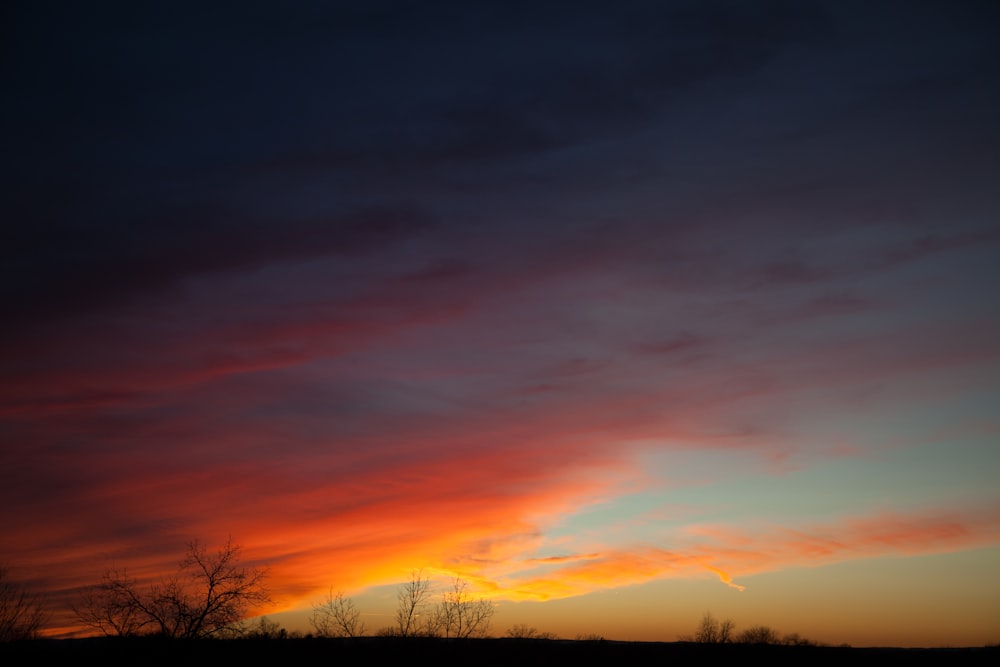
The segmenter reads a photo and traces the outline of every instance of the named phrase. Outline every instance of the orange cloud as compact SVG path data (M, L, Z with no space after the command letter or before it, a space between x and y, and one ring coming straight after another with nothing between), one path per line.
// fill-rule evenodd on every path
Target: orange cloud
M818 566L838 562L891 555L920 555L951 552L994 545L1000 540L1000 514L970 509L966 512L915 514L886 513L868 517L848 517L837 523L799 528L777 527L759 527L753 530L732 528L724 526L695 527L688 532L696 539L685 548L697 553L711 554L730 571L745 576L789 567Z
M939 518L920 519L916 516L887 515L881 517L846 519L841 523L805 531L780 528L751 533L717 526L710 530L694 530L691 534L711 539L688 542L674 551L640 545L630 549L612 548L601 552L538 558L534 557L514 558L505 562L465 560L459 567L437 562L437 572L466 576L477 582L479 590L495 597L513 600L546 600L576 596L593 591L643 583L656 579L699 576L709 572L734 590L745 591L745 586L734 581L736 576L746 576L790 567L815 566L848 560L900 553L921 554L963 549L995 543L1000 536L1000 521L995 517L982 517L982 521ZM533 547L538 540L520 543L521 547Z
M549 526L587 506L618 496L627 482L642 475L622 460L589 453L579 440L554 438L549 449L493 447L487 433L484 444L451 459L446 455L460 445L446 438L423 449L434 457L418 462L402 453L398 463L374 462L362 451L315 456L307 470L277 459L268 468L258 462L197 461L197 469L176 462L173 471L141 466L132 476L116 474L117 481L87 490L86 504L100 513L81 517L67 507L64 521L21 530L28 543L49 545L33 555L61 559L68 573L53 581L69 600L75 587L97 581L105 564L94 560L95 552L143 577L153 578L172 569L187 540L196 537L212 543L232 534L251 562L269 566L276 611L309 606L331 588L351 591L403 581L413 568L424 568L440 577L463 576L480 595L509 600L551 600L666 578L712 576L733 589L744 590L739 578L763 572L893 554L922 554L994 544L1000 539L1000 518L988 512L926 515L889 514L848 518L833 524L795 527L692 524L662 538L670 544L578 544L572 535L555 541L545 535ZM585 453L575 468L550 477L551 461ZM73 552L61 545L67 530L72 530ZM132 536L104 526L135 526Z
M413 567L466 577L484 594L508 599L552 599L667 577L712 576L741 591L740 577L793 565L809 565L890 553L919 553L996 542L995 518L864 516L829 526L754 529L694 524L656 544L555 542L546 536L547 527L591 504L629 492L648 481L619 443L645 438L722 448L756 441L754 433L715 437L696 425L710 422L722 405L783 390L754 380L728 388L729 378L706 373L687 385L659 385L614 364L565 360L541 371L549 390L539 394L531 371L477 390L488 400L463 402L462 391L427 396L416 391L379 395L388 405L356 399L345 407L316 398L290 369L302 361L296 342L307 341L310 358L363 348L376 338L404 331L412 322L404 316L381 324L376 316L366 325L280 323L243 334L229 326L203 327L209 352L233 335L238 343L228 355L193 355L182 345L141 344L136 352L108 352L115 363L104 372L101 361L80 361L64 371L58 362L3 389L7 434L20 448L11 452L11 469L37 471L45 485L17 479L36 514L8 517L3 524L26 546L14 561L48 563L52 587L66 593L99 577L105 560L118 562L150 578L170 569L187 540L221 541L231 534L254 562L270 565L278 610L307 604L331 587L352 590L401 581ZM609 397L594 377L615 378L616 392ZM423 369L392 372L384 386ZM428 370L450 378L447 366ZM831 378L808 375L817 386ZM767 449L760 453L781 459L782 453ZM448 318L444 309L427 317Z

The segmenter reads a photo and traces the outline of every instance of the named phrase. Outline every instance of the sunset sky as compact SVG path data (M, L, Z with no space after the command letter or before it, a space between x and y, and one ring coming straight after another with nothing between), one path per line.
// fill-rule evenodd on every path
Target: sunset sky
M521 622L565 637L594 632L614 639L671 641L692 632L704 612L833 644L979 647L1000 637L1000 2L384 2L349 2L11 2L0 11L3 141L0 260L0 564L49 604L55 637L79 630L68 606L112 564L149 580L172 570L193 537L215 546L233 536L248 563L268 567L274 605L261 611L291 629L308 631L307 612L332 588L354 597L372 631L391 624L396 587L420 567L438 583L459 575L496 604L493 635Z

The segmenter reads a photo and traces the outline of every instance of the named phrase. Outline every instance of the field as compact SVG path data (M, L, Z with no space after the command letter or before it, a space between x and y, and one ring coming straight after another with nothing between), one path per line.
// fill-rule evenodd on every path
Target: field
M151 638L131 639L109 638L105 639L39 640L0 645L0 663L7 665L49 664L144 665L170 665L292 664L315 665L331 663L366 664L441 664L483 667L494 665L559 665L572 664L635 665L770 664L845 664L852 661L883 665L1000 665L1000 647L913 649L788 646L711 645L680 642L669 643L598 641L487 639L467 640L366 638L350 640L315 639L178 641Z

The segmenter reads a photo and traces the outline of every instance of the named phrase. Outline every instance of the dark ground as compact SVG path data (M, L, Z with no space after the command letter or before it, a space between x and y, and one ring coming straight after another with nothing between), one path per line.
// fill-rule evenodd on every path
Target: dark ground
M806 665L845 664L851 661L881 665L1000 665L1000 647L923 649L718 645L683 643L491 639L465 640L364 638L353 640L296 639L179 641L150 638L104 638L68 640L41 640L0 645L0 665L109 665L156 665L321 664L340 663L376 665L386 662L398 664L462 664L476 667L579 664L622 665L676 664Z

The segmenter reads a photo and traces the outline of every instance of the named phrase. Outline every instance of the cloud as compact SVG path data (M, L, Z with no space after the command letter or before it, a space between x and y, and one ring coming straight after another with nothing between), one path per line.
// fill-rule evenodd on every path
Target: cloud
M919 513L887 513L845 518L833 524L806 526L801 528L756 526L751 531L728 526L692 527L692 533L708 539L695 541L698 551L714 554L728 570L744 576L791 567L818 566L845 561L886 556L937 554L989 546L1000 537L1000 517L990 512L967 508L963 511L930 510Z
M891 514L846 518L837 523L798 530L778 527L743 531L736 527L691 525L686 530L695 540L676 535L677 547L668 550L648 545L636 545L629 549L611 548L585 555L522 559L523 570L507 562L503 574L494 579L496 596L517 600L527 599L546 600L582 595L590 592L638 584L664 578L695 577L711 572L724 584L738 591L752 590L735 580L757 574L795 567L818 567L846 561L897 555L927 555L978 548L995 544L1000 534L1000 517L971 511L963 513ZM489 569L476 572L482 577Z
M69 314L143 304L151 299L161 304L175 301L182 280L206 274L256 271L268 266L320 258L363 256L385 251L390 245L425 233L431 225L425 213L409 210L363 210L317 219L290 219L285 215L279 224L258 214L233 210L211 211L173 207L171 214L145 212L140 208L115 213L102 220L80 220L70 211L51 211L44 220L20 220L5 253L12 259L10 280L4 282L4 296L18 318L63 318Z
M968 435L993 391L985 376L997 365L993 199L994 93L978 89L976 73L995 73L987 21L969 21L970 8L919 10L903 24L881 9L860 16L833 3L813 6L689 2L547 9L444 3L427 8L342 3L273 10L257 2L233 12L200 7L198 22L177 9L69 10L59 24L24 3L11 12L6 120L20 131L9 143L0 282L5 325L0 332L0 497L16 560L37 565L63 594L88 581L106 555L155 577L192 536L211 541L231 533L256 561L272 563L283 605L297 603L315 591L393 583L415 565L467 576L492 595L550 599L672 576L710 576L738 589L744 576L793 565L996 542L992 517L876 515L823 524L685 526L670 540L641 539L629 522L552 538L560 524L605 501L637 497L663 480L635 463L642 451L671 468L670 483L689 488L751 470L786 473L845 443L869 462L884 448L914 445L907 428L856 427L875 413L904 422L943 414L928 432ZM680 455L698 458L697 472L680 480Z

